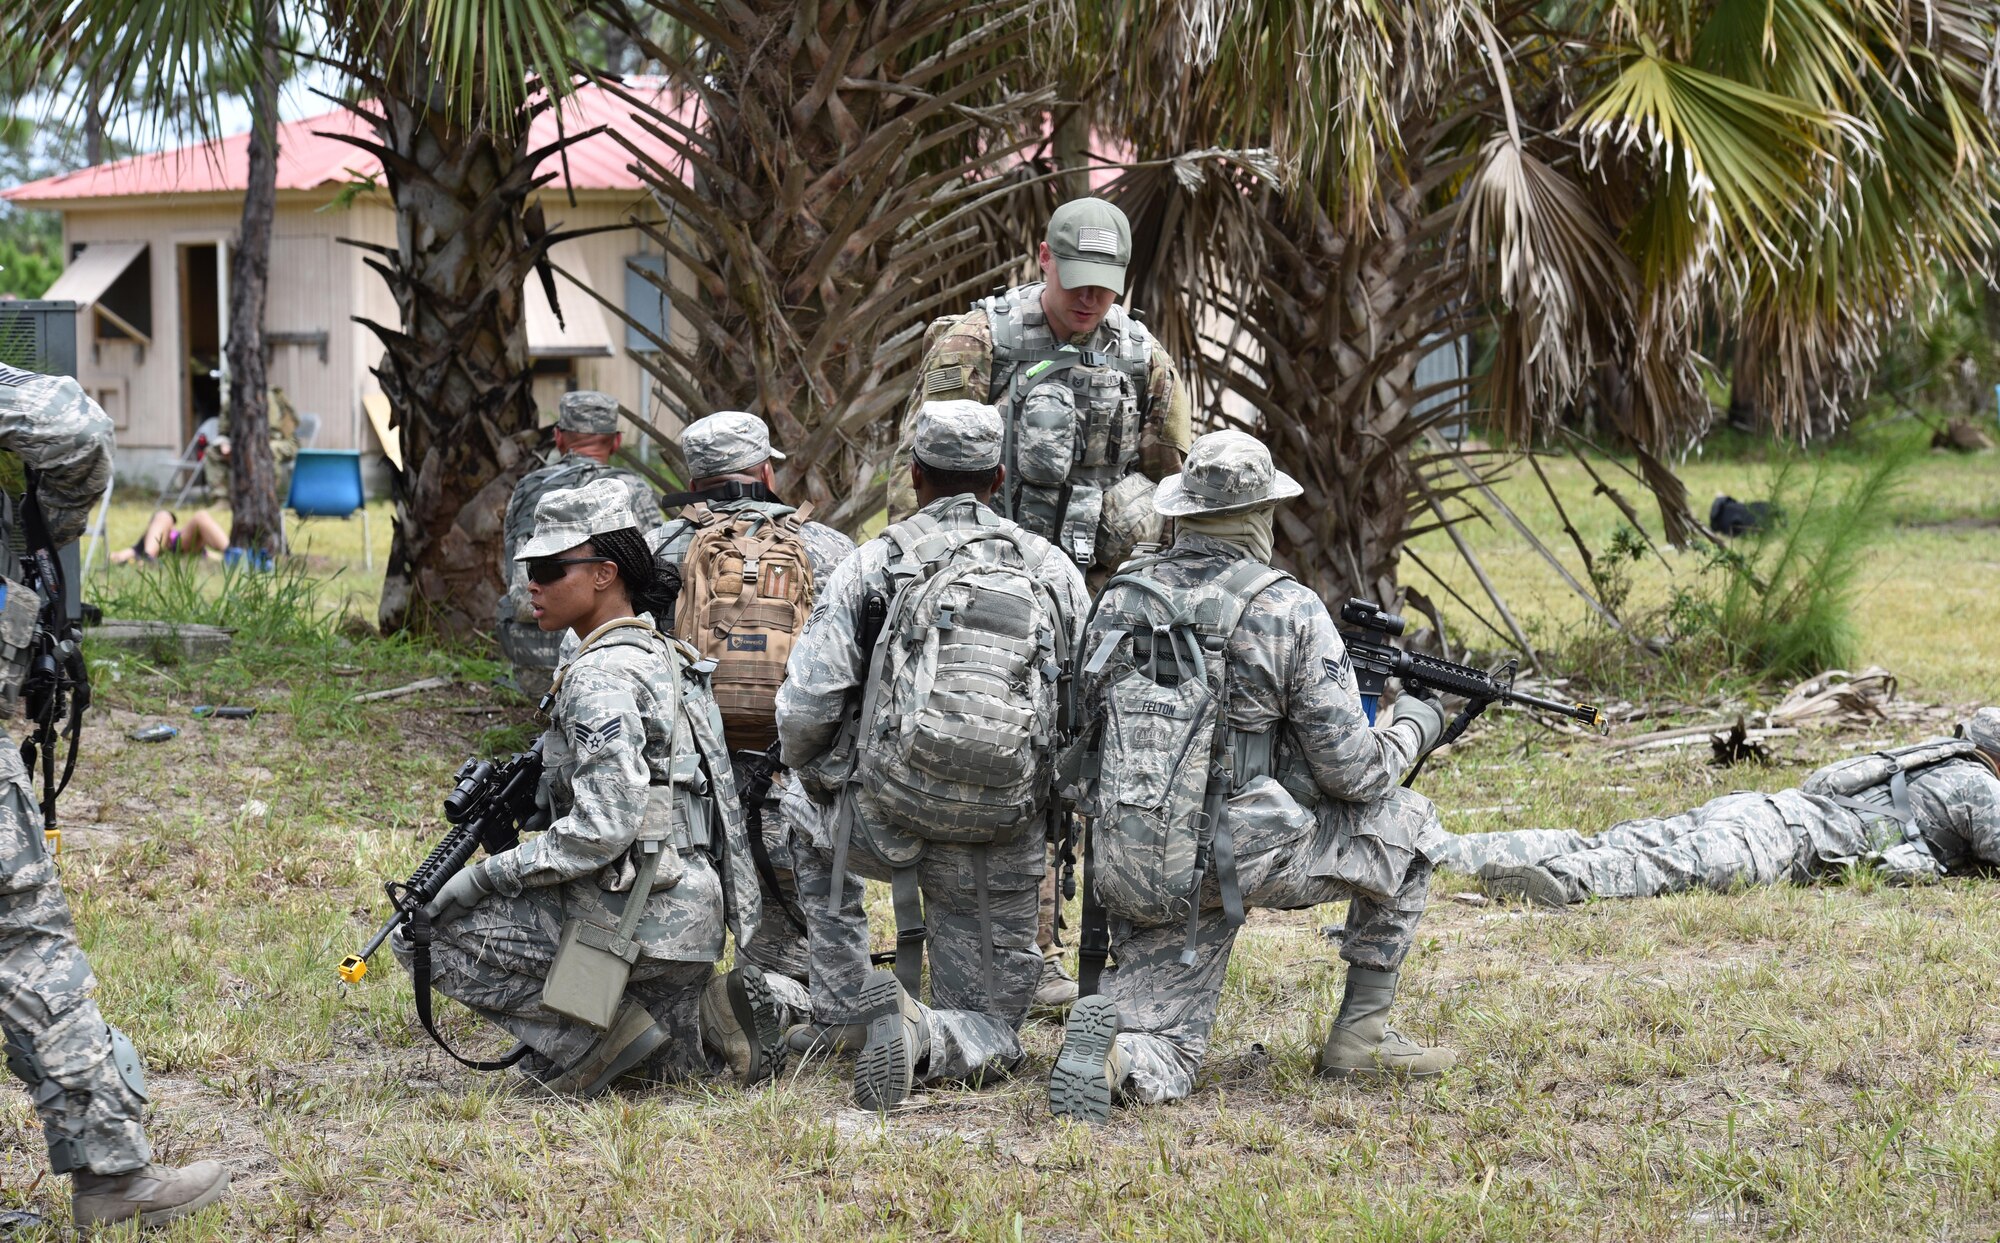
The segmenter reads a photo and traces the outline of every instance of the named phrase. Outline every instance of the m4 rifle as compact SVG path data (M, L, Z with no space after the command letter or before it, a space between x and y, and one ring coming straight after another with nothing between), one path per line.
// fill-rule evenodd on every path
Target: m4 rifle
M1497 671L1490 671L1424 654L1404 651L1388 641L1404 633L1405 619L1362 599L1350 599L1339 613L1345 627L1340 632L1364 700L1380 697L1390 677L1398 678L1406 692L1431 695L1446 694L1461 697L1465 703L1441 735L1438 746L1456 740L1487 707L1497 702L1553 713L1602 731L1609 729L1603 710L1595 705L1578 701L1565 702L1517 691L1513 685L1517 662L1510 656ZM1402 783L1409 786L1423 766L1423 756Z

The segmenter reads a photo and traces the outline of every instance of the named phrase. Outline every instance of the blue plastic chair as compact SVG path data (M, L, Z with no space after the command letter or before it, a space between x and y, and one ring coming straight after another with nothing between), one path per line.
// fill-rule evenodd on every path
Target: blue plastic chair
M372 538L362 477L360 452L355 450L328 450L301 448L294 463L290 490L285 507L302 521L309 518L346 518L358 513L363 525L365 567L372 571Z

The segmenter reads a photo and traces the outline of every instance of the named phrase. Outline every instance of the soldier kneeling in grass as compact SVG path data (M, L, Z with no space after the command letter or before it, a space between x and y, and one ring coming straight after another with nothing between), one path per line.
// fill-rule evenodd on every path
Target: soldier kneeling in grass
M1903 882L1929 880L1965 870L2000 865L2000 708L1982 708L1961 724L1953 736L1841 761L1812 773L1796 790L1730 793L1680 815L1625 821L1594 837L1564 829L1536 829L1467 835L1447 840L1441 863L1478 876L1487 893L1558 908L1594 897L1648 897L1695 888L1726 890L1741 886L1810 882L1864 862Z
M1092 818L1084 945L1095 941L1094 907L1103 906L1115 963L1101 995L1083 997L1072 1010L1049 1088L1056 1115L1101 1123L1114 1102L1149 1104L1188 1097L1206 1050L1235 937L1249 907L1295 909L1348 898L1346 992L1316 1063L1323 1077L1438 1076L1455 1062L1452 1052L1422 1045L1387 1027L1387 1013L1428 895L1432 860L1446 838L1432 804L1395 781L1440 739L1444 719L1435 704L1405 694L1384 726L1371 729L1335 622L1317 595L1271 565L1274 508L1302 490L1274 467L1267 447L1246 434L1226 430L1196 440L1182 473L1160 483L1154 506L1177 525L1173 545L1161 555L1130 560L1106 586L1079 652L1087 720L1102 732L1083 740L1097 767L1085 770L1085 806Z

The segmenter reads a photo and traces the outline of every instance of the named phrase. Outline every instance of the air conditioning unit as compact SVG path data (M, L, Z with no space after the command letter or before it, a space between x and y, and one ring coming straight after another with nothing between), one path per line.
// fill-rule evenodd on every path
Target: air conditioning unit
M76 331L77 304L70 301L0 300L0 363L52 375L77 376Z

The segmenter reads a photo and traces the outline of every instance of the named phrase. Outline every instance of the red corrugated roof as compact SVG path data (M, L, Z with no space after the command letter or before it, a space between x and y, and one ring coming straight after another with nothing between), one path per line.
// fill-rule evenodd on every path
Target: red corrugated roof
M0 196L15 203L44 203L148 195L242 192L247 184L247 133L100 165L2 190ZM278 189L302 191L341 185L362 176L380 176L380 163L373 154L327 135L356 134L372 137L365 122L344 108L279 126ZM640 190L644 184L630 169L633 153L609 133L602 133L566 148L569 183L579 190ZM662 145L630 120L631 105L607 89L583 84L562 104L561 127L565 134L603 124L619 130L640 147L668 158ZM546 111L535 122L531 140L537 148L557 138L558 117ZM655 96L663 89L660 79L630 79L625 88L641 97ZM691 122L697 105L685 99L678 108L682 120ZM559 168L551 159L549 172Z

